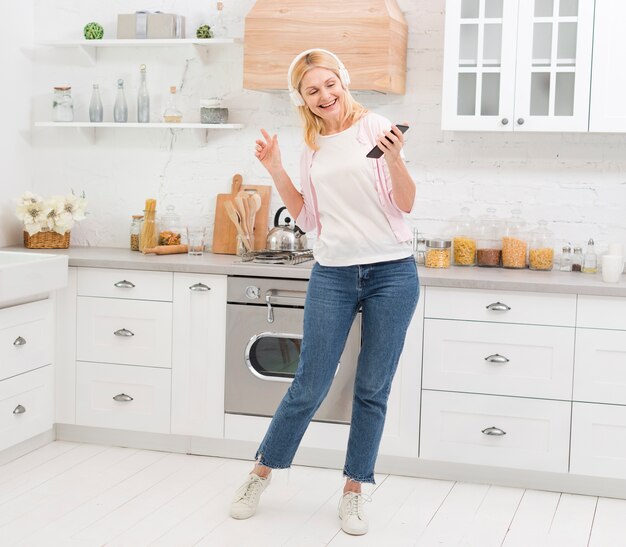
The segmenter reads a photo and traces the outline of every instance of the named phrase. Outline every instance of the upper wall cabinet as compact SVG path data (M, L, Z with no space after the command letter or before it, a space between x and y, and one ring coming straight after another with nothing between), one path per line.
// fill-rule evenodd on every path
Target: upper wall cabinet
M624 32L624 21L626 21L626 2L622 0L596 0L593 66L593 76L591 98L590 131L597 132L626 132L626 100L624 100L624 89L626 89L626 32Z
M442 112L442 129L449 130L538 131L588 131L588 124L593 28L594 0L447 0L446 9Z

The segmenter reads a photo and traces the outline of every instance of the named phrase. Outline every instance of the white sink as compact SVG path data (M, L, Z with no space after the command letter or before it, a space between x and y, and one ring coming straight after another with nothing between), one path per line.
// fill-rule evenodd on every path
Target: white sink
M0 307L22 302L67 286L68 270L68 256L40 253L5 251L0 251Z

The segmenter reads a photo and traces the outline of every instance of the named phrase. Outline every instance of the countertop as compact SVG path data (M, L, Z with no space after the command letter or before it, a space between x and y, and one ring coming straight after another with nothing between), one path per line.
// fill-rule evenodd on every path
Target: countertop
M313 261L306 262L296 266L243 263L237 256L206 253L202 256L174 255L146 255L123 248L89 247L72 247L68 249L42 249L30 250L16 246L0 249L4 250L60 254L68 256L70 266L181 272L302 279L309 279ZM617 283L603 283L600 274L589 274L553 271L509 270L499 268L453 267L446 269L435 269L418 266L418 274L422 285L445 287L578 294L626 297L626 275Z

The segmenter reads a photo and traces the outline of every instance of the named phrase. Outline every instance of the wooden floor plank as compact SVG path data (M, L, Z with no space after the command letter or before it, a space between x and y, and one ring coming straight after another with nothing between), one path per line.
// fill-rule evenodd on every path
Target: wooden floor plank
M21 457L6 463L0 467L0 488L3 488L3 484L7 481L15 478L24 473L30 472L34 469L65 453L77 447L76 443L65 442L61 441L54 441L36 450L30 452Z
M601 498L598 499L590 540L589 547L601 547L626 545L626 500L621 499Z
M553 492L526 490L523 496L502 547L516 547L541 546L545 544L560 501L561 494Z

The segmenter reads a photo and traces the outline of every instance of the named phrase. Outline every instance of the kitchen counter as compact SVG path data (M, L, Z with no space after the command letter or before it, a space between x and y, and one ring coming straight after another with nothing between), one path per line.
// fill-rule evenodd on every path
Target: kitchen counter
M202 256L174 255L146 255L123 248L73 247L69 249L37 249L37 252L66 255L70 266L179 272L302 279L309 279L313 261L294 266L244 263L236 256L206 253ZM425 286L560 293L626 297L626 275L619 283L611 284L603 282L600 274L587 274L555 271L545 272L522 270L509 270L497 268L457 267L438 270L420 266L418 270L421 284ZM6 250L30 252L22 247L15 246L1 249Z

